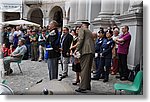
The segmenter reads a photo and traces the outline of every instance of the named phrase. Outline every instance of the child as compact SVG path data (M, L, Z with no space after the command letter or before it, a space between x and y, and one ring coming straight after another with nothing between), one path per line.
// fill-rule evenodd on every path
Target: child
M108 82L109 78L109 73L111 66L112 54L112 50L114 46L114 42L112 38L111 38L113 34L114 33L110 30L107 30L106 33L106 39L104 39L102 46L102 53L100 53L101 59L100 69L103 70L104 79L103 82ZM105 66L105 71L104 69Z
M10 48L9 50L8 48L8 55L9 57L14 50L15 50L13 45L11 43Z
M3 44L2 49L1 48L3 55L3 57L7 57L8 55L8 47L7 49L5 44Z

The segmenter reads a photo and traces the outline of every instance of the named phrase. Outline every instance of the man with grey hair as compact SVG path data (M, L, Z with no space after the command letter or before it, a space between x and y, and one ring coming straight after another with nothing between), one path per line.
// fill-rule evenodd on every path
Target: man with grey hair
M22 57L23 55L24 57L25 52L26 54L27 49L25 45L25 39L23 38L21 38L18 43L18 46L10 56L6 57L5 56L3 60L4 66L4 68L6 72L5 75L8 75L12 73L13 71L10 67L10 63L13 62L15 62L21 59Z
M50 31L48 35L47 36L46 45L47 43L46 51L48 52L48 56L46 57L48 57L47 64L48 62L49 77L50 80L55 79L59 78L58 77L58 60L60 56L60 52L59 47L60 49L60 45L59 42L60 44L60 39L59 32L57 28L58 24L57 22L53 20L53 22L52 20L48 26L49 31Z

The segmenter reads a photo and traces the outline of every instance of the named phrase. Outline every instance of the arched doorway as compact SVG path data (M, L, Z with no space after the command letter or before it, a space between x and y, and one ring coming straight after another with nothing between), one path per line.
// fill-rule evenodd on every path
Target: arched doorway
M62 7L56 6L54 7L53 7L49 14L50 20L50 21L53 20L57 21L59 25L59 27L62 27L63 25L63 12L61 8Z
M41 25L42 27L43 25L43 14L41 9L40 8L37 8L30 10L28 14L28 20L32 21L33 22Z

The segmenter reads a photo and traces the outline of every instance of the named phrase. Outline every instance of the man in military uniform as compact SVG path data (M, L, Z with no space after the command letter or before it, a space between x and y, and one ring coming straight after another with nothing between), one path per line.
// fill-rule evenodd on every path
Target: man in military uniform
M78 37L79 35L79 40L77 45L77 49L76 49L75 53L79 52L81 54L80 58L81 70L81 81L78 89L74 91L80 92L83 92L87 90L91 90L91 84L90 86L91 78L91 71L93 59L94 53L94 39L92 33L88 28L88 26L91 24L87 22L82 22L82 25L79 31Z

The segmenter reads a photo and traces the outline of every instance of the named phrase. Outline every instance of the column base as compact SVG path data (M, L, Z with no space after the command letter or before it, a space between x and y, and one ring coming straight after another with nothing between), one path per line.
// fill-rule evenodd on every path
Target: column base
M100 12L98 16L91 22L93 24L94 28L94 29L98 29L100 27L104 27L102 28L107 29L107 27L116 25L115 21L116 19L115 20L116 16L121 15L119 13L111 12Z

